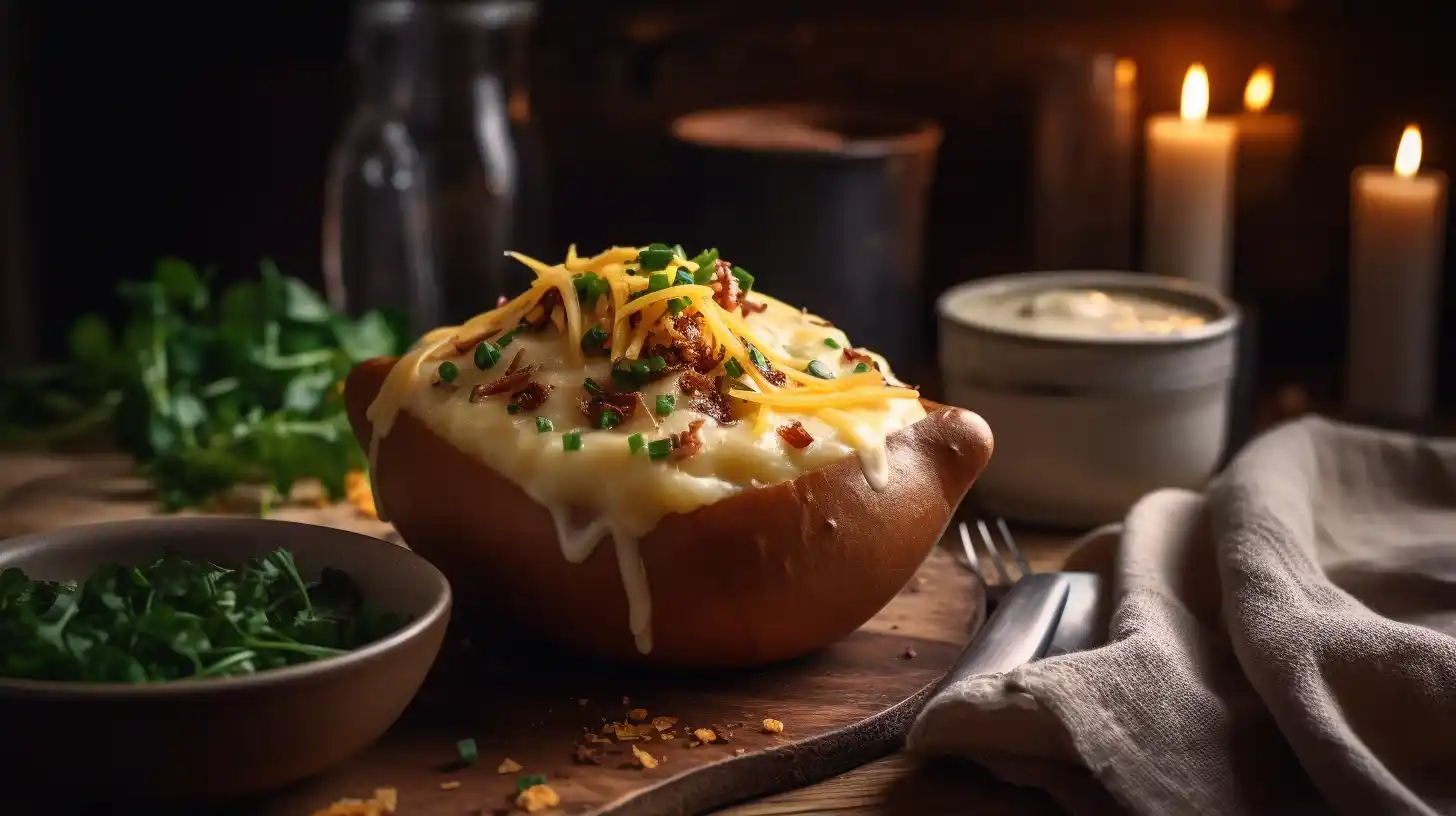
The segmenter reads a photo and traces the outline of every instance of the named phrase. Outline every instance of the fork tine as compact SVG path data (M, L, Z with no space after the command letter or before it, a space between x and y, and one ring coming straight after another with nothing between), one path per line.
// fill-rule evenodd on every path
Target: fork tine
M968 560L970 567L974 573L984 581L985 576L982 572L980 562L966 523L963 521L958 524L958 530L964 552Z
M984 520L977 518L976 523L978 531L987 550L991 561L1003 584L1010 584L1014 582L1010 576L1004 561Z
M1011 553L1014 560L1021 572L1023 577L1034 573L1027 559L1022 554L1004 518L998 517L995 522L1004 542Z

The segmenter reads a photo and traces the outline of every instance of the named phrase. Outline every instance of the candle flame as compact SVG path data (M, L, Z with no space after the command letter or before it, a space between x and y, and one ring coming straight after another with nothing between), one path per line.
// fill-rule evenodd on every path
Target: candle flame
M1394 168L1397 175L1404 177L1410 177L1415 175L1419 169L1422 157L1422 138L1418 127L1413 124L1406 127L1404 131L1398 147Z
M1126 58L1118 58L1114 65L1114 77L1116 85L1123 88L1131 87L1135 84L1137 75L1137 65L1132 59Z
M1209 106L1209 97L1210 93L1208 77L1204 66L1200 63L1194 63L1188 70L1182 86L1180 110L1181 118L1185 121L1202 121L1206 118Z
M1274 71L1272 66L1267 64L1261 64L1251 75L1246 85L1244 96L1244 103L1246 111L1253 112L1262 112L1268 108L1274 91Z

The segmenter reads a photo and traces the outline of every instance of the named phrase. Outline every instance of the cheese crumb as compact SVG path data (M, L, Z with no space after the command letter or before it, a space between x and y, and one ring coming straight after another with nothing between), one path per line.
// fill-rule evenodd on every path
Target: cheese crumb
M694 736L703 744L714 742L717 736L712 729L702 728L693 730Z
M560 805L560 797L549 785L540 784L529 787L519 793L516 799L516 806L521 809L533 813Z
M458 780L453 780L440 783L440 789L445 791L456 790L462 785Z
M768 718L763 721L763 731L767 733L779 734L783 732L784 728L784 724L776 719Z
M500 764L497 769L498 774L510 774L522 770L522 765L507 757Z
M636 746L632 746L632 751L639 765L645 769L651 769L657 767L659 761L649 753Z

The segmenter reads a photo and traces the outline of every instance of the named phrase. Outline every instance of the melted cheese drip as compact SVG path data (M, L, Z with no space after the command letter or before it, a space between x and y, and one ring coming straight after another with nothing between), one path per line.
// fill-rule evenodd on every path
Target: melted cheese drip
M725 311L712 299L713 289L698 284L676 285L647 294L648 277L633 273L637 249L615 248L591 258L580 258L572 246L563 265L552 266L511 253L538 274L527 293L458 327L444 327L425 334L392 368L367 412L374 431L368 450L371 471L377 469L378 446L402 410L407 410L436 434L516 483L551 514L562 556L573 565L589 559L606 535L613 539L635 644L643 654L651 650L651 592L638 542L669 512L687 513L746 489L782 483L856 453L869 486L880 492L890 477L885 438L925 416L916 391L898 384L882 357L861 351L884 372L855 373L856 361L843 356L850 343L843 333L808 314L756 292L750 298L769 307L747 317ZM654 417L641 410L619 428L607 431L590 429L576 402L584 377L610 382L610 360L584 357L579 339L587 326L602 325L611 339L614 358L634 356L650 342L654 320L672 298L683 298L703 317L707 331L745 371L739 387L731 391L744 421L723 427L708 419L699 432L704 446L698 456L661 463L629 450L627 436L640 432L646 440L666 438L704 417L682 405L667 417ZM506 413L504 395L470 403L471 387L497 378L518 351L540 368L534 379L556 390L536 412ZM562 293L551 322L566 329L520 334L503 352L501 364L483 372L474 367L471 352L480 339L516 325L550 288ZM571 276L589 270L606 279L611 308L583 312ZM777 435L778 426L798 420L815 439L806 449L796 450ZM789 379L785 386L776 386L750 361L750 344ZM678 393L676 376L669 376L642 388L649 407L658 395ZM451 387L437 387L439 363L451 358L461 372ZM573 429L582 431L582 449L565 452L560 435ZM804 371L813 360L836 376L823 380ZM537 433L537 415L552 421L552 433ZM696 271L692 262L674 261L667 272L679 267ZM636 328L627 319L641 310L645 318ZM381 519L387 510L376 494ZM591 521L574 523L584 513Z

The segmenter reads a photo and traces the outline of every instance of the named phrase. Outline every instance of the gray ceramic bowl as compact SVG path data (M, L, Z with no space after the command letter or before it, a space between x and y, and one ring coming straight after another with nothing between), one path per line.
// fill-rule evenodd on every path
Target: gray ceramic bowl
M0 776L10 778L5 790L43 798L198 804L232 800L272 790L332 767L376 740L400 715L420 687L439 650L452 606L448 581L428 562L403 548L375 538L321 526L247 518L165 518L75 526L0 542L0 568L20 567L33 577L55 580L81 579L104 563L139 564L169 549L230 567L282 546L291 551L305 579L314 579L326 565L344 570L358 582L367 598L385 610L410 616L411 622L393 635L342 656L243 677L136 685L0 680Z

